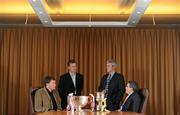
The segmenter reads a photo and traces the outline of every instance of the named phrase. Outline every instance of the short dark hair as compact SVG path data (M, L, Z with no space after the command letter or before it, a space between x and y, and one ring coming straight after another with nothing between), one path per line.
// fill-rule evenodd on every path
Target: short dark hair
M51 76L50 77L49 75L45 77L44 80L44 85L46 86L47 83L50 83L51 80L55 80L55 78Z
M130 81L128 82L131 89L132 87L133 89L133 91L137 92L139 90L138 85L136 81Z
M71 66L69 65L77 62L73 59L70 59L67 64L69 66Z

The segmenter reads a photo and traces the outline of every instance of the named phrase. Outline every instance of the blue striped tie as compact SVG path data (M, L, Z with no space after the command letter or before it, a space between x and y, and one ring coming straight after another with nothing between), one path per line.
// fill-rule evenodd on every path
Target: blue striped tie
M107 97L108 91L109 83L111 79L111 75L110 73L106 81L105 92L106 90L105 97Z

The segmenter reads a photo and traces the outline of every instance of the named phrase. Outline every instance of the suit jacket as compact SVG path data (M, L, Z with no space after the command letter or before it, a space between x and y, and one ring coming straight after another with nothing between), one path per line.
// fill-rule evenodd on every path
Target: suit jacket
M34 102L34 107L36 112L44 112L50 110L48 109L53 109L53 104L51 99L45 87L43 88L41 88L36 91L34 99L35 99ZM57 109L61 110L59 109L61 109L60 106L60 98L58 93L55 89L55 91L53 91L53 94L57 105Z
M121 100L122 100L125 90L125 86L124 79L123 75L116 72L115 72L111 79L109 83L107 95L107 99L106 101L107 107L105 107L109 110L114 111L118 109L119 109L119 105ZM99 91L103 91L105 89L107 78L109 74L105 74L107 75L104 75L102 79L99 87Z
M139 112L140 105L141 101L140 97L138 93L135 92L131 94L122 106L122 111L128 111L135 112Z
M77 86L74 87L73 81L71 77L69 72L61 76L60 77L59 84L58 88L59 94L61 98L61 105L62 109L66 109L67 103L67 97L69 93L74 93L74 95L79 96L80 96L83 88L83 75L82 75L78 73L76 73L76 81L75 85ZM75 91L76 89L76 93L75 95Z

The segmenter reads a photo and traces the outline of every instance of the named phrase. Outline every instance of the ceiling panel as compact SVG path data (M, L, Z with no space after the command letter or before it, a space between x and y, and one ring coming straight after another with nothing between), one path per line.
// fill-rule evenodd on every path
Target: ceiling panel
M126 10L124 11L122 11L118 5L119 0L61 0L61 5L57 13L57 10L53 10L49 13L54 14L58 13L65 14L120 14L122 13L127 14L130 12ZM180 14L180 0L152 0L151 4L150 5L146 11L145 14ZM0 14L34 14L34 12L30 5L29 4L28 0L0 0Z

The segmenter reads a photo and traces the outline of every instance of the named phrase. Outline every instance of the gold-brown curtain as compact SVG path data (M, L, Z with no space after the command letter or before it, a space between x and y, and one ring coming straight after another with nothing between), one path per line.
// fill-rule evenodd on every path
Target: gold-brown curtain
M15 114L22 114L24 115L29 113L29 89L33 86L43 86L42 80L45 75L51 75L55 77L58 84L59 76L67 71L66 62L67 64L68 59L73 58L77 60L79 72L84 74L84 87L83 94L87 95L96 91L102 76L106 71L106 60L112 58L117 60L118 66L117 71L122 73L125 77L126 82L130 80L136 80L141 88L148 88L150 93L147 108L147 115L180 115L180 44L180 28L138 28L52 28L30 27L19 27L9 28L0 28L0 115Z

